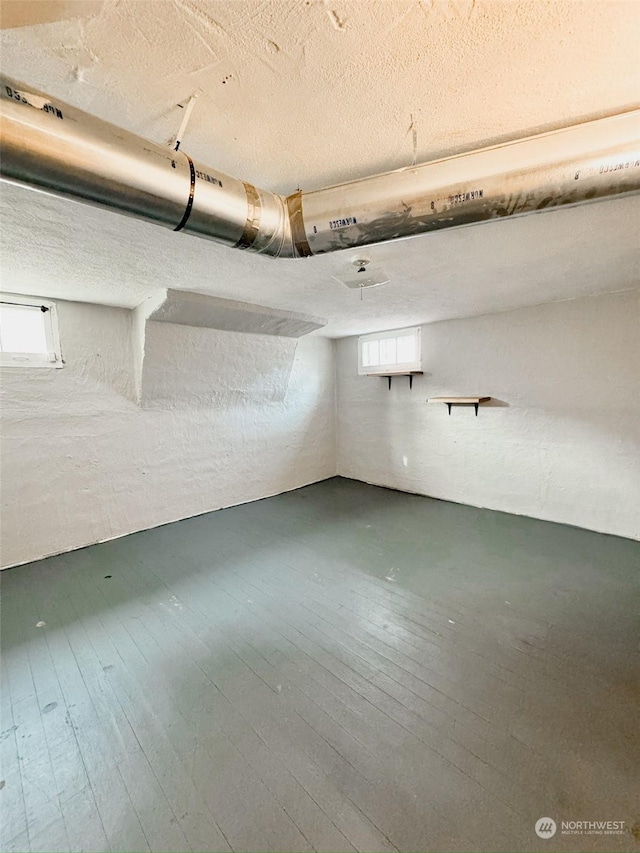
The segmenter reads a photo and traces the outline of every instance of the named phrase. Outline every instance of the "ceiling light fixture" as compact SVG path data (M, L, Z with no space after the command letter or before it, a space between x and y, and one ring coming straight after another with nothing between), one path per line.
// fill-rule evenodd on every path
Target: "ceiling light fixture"
M348 268L342 273L338 273L332 276L333 279L351 289L359 289L375 287L386 284L390 281L388 275L380 268L369 268L371 261L369 258L358 255L351 258L351 265L353 269Z

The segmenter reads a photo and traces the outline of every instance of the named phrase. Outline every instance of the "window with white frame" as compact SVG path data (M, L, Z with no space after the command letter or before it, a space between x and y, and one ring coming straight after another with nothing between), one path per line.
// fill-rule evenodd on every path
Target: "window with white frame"
M382 373L387 374L421 371L420 327L410 328L360 336L358 340L358 371L361 375Z
M26 297L0 294L0 365L14 367L63 367L62 362L55 303Z

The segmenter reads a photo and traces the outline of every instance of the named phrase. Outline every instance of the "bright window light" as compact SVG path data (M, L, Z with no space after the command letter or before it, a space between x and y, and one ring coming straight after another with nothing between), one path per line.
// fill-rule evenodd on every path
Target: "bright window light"
M401 363L411 363L415 361L417 357L416 346L416 339L414 335L409 336L406 335L397 337L397 361Z
M397 330L369 335L360 336L358 340L359 361L358 370L359 374L392 373L403 373L421 370L420 327L407 329Z
M362 348L362 364L367 367L379 365L379 340L374 340L372 341L364 341Z
M8 296L0 295L0 362L1 366L20 367L62 367L55 304L20 296Z
M0 339L3 352L26 353L36 353L40 354L48 352L45 329L41 310L37 308L24 306L0 304Z
M393 365L397 364L397 352L396 337L380 340L380 364Z

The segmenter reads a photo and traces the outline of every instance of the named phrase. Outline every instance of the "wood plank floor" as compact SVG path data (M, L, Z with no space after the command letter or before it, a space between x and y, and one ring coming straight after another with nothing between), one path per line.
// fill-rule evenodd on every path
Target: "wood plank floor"
M408 495L337 478L284 495L205 515L4 572L2 576L2 849L6 851L218 851L637 850L640 818L638 694L638 604L640 600L640 544L590 532ZM562 835L560 820L625 820L623 835ZM553 840L537 838L534 822L545 815L560 824Z

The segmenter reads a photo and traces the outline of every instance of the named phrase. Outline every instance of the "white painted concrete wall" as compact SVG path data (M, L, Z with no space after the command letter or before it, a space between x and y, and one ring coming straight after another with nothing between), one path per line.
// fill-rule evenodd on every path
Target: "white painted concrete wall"
M295 341L152 323L147 328L140 406L136 402L134 314L128 310L58 302L65 368L61 370L1 370L2 410L2 566L13 565L177 519L285 491L336 474L334 343L321 337ZM469 319L427 325L422 333L425 377L416 379L411 393L404 379L395 379L389 392L385 380L357 376L356 338L337 341L338 474L387 486L640 539L640 308L638 292L594 297ZM498 398L473 417L473 411L425 404L426 396L477 394Z
M416 378L411 392L406 379L396 378L388 392L386 379L357 376L357 338L337 341L338 445L338 473L347 477L463 503L570 524L636 539L640 538L640 295L636 292L591 297L425 326L422 335L424 377ZM453 409L450 418L444 405L426 405L426 397L449 395L489 395L498 399L482 406L476 419L471 408Z
M207 511L279 493L335 474L335 402L333 342L323 338L280 339L156 323L148 323L142 379L142 406L136 404L134 319L131 311L74 303L58 302L64 370L2 369L2 566L8 566Z

